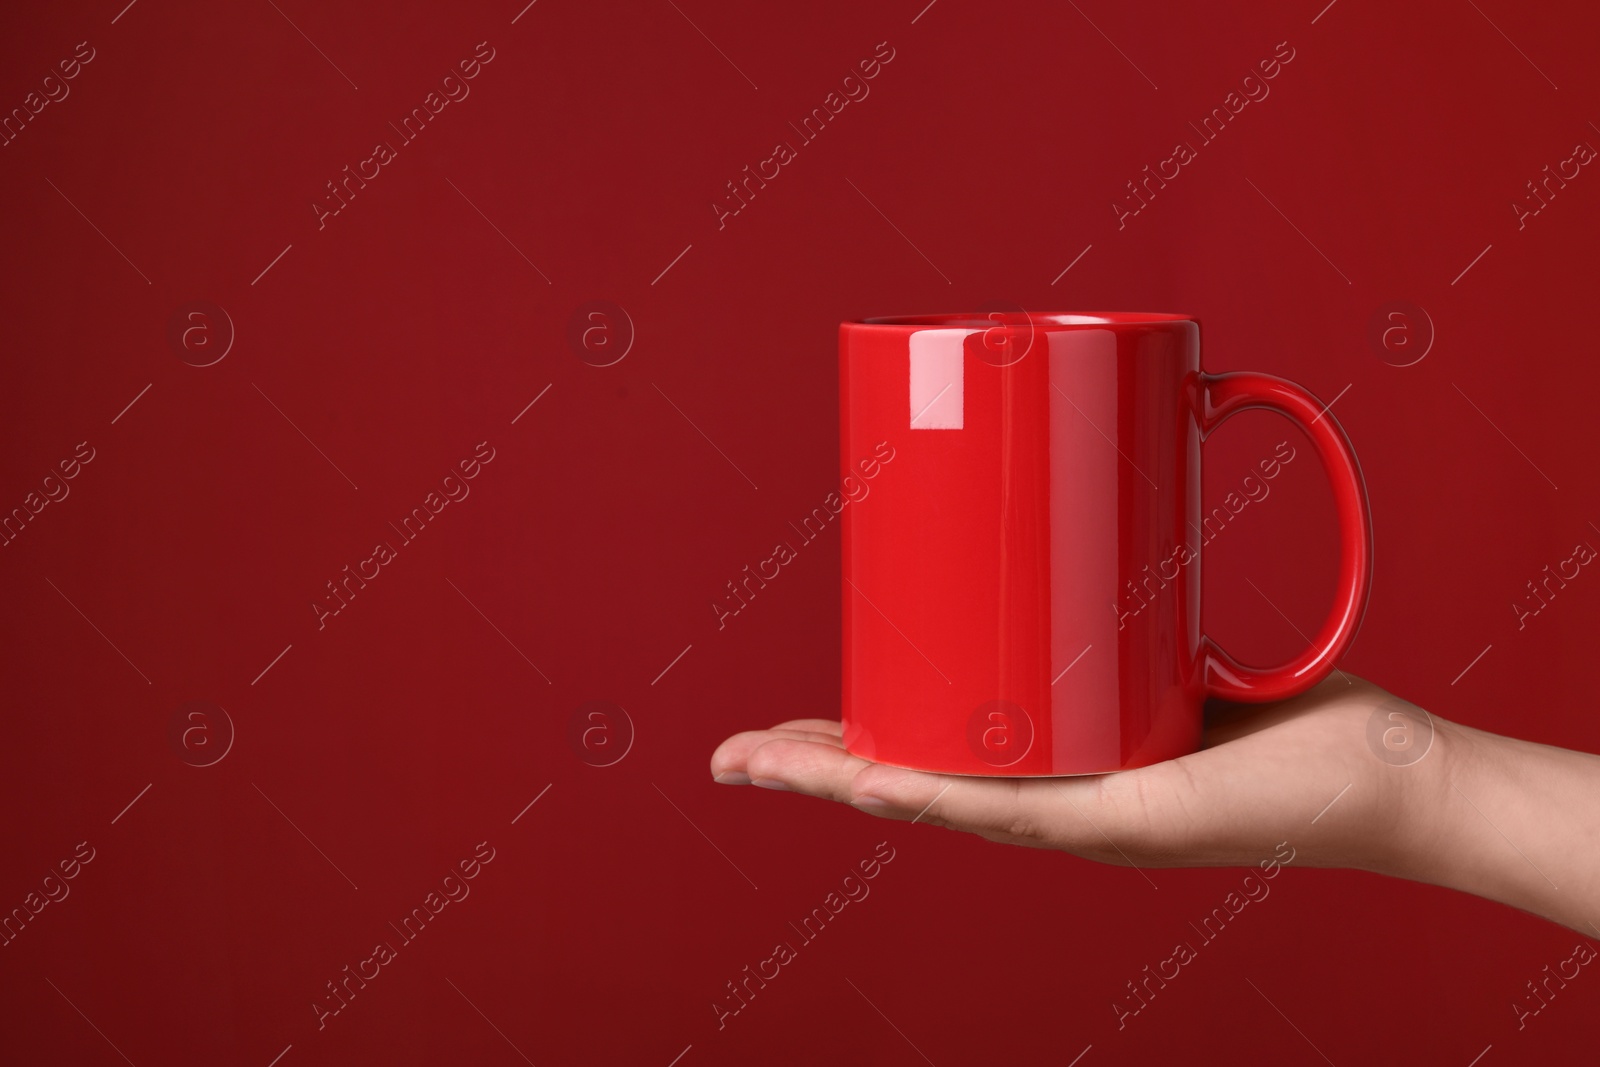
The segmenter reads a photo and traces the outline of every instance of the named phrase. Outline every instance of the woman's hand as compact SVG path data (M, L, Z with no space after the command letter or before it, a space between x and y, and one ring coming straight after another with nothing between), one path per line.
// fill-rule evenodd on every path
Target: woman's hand
M1364 680L1337 673L1301 696L1271 705L1215 705L1209 712L1201 751L1159 764L1111 774L1050 778L969 777L921 772L872 763L844 750L839 722L807 718L735 735L716 748L710 770L718 782L787 790L847 803L874 816L946 826L1000 842L1059 849L1099 862L1140 867L1249 866L1268 858L1281 841L1292 845L1297 865L1355 868L1458 888L1532 911L1596 935L1589 919L1600 921L1600 757L1516 741L1446 722Z
M1287 836L1302 838L1315 828L1324 865L1365 867L1380 862L1384 844L1394 835L1404 777L1369 751L1365 731L1374 711L1395 698L1375 686L1336 675L1301 697L1267 707L1231 706L1210 716L1201 752L1151 766L1112 774L1049 778L974 777L925 773L876 764L844 751L838 721L799 720L730 737L715 752L710 769L718 782L791 790L843 802L875 815L951 827L1002 842L1065 850L1097 861L1140 866L1252 865ZM1310 821L1337 797L1337 803L1313 825Z

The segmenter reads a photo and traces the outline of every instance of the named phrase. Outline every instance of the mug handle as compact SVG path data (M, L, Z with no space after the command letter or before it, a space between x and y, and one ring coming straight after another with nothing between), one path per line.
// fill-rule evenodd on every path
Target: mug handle
M1251 408L1271 409L1293 420L1308 434L1331 481L1341 541L1335 601L1319 633L1304 652L1281 666L1265 669L1242 665L1207 637L1201 639L1202 680L1208 695L1232 701L1259 702L1278 700L1303 692L1326 677L1353 639L1365 610L1371 575L1372 533L1363 476L1349 440L1332 414L1301 386L1271 375L1247 372L1199 375L1198 417L1201 442L1232 414Z

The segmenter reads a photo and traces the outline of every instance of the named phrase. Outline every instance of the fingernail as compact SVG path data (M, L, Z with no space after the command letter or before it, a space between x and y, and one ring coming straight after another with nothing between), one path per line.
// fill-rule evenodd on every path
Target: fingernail
M714 781L719 784L738 785L746 785L751 783L751 779L746 773L735 770L729 770L715 776Z
M791 789L787 784L779 780L767 778L758 778L753 780L753 784L758 787L772 790L785 791Z
M851 801L852 805L874 814L880 814L888 810L889 804L881 798L870 796L864 796Z

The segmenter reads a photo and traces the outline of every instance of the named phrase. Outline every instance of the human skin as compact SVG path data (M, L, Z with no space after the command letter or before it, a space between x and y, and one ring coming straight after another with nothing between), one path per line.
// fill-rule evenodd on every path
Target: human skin
M1281 840L1293 838L1296 865L1358 869L1456 889L1507 904L1591 935L1600 931L1600 756L1522 741L1442 720L1364 680L1338 672L1303 695L1270 705L1213 705L1199 752L1151 766L1109 774L1050 778L969 777L921 772L874 763L846 752L837 720L801 719L728 737L713 753L710 770L718 783L792 791L846 803L877 817L922 822L977 834L993 841L1062 850L1099 862L1136 867L1254 866ZM1386 760L1370 738L1399 729L1417 748Z

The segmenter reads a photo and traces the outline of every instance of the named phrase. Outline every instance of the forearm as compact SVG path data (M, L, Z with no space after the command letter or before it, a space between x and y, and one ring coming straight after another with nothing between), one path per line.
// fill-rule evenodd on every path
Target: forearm
M1591 936L1600 936L1600 756L1517 740L1435 719L1435 749L1415 766L1393 768L1395 773L1415 776L1399 794L1408 811L1394 845L1374 867L1384 873L1461 890L1539 915Z

